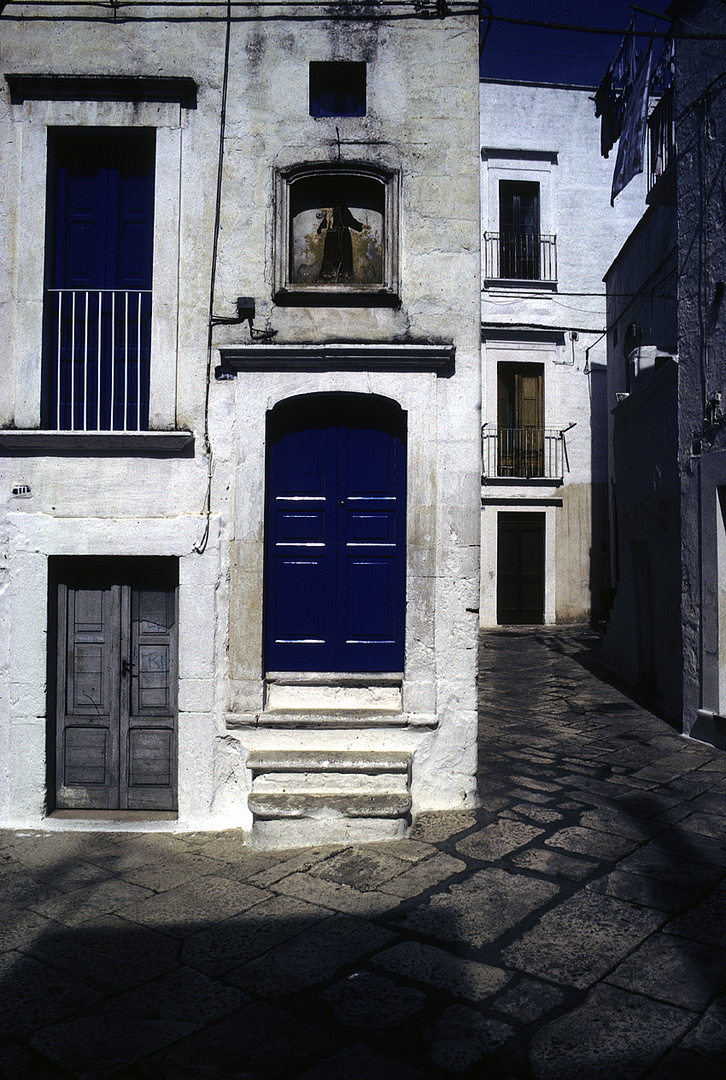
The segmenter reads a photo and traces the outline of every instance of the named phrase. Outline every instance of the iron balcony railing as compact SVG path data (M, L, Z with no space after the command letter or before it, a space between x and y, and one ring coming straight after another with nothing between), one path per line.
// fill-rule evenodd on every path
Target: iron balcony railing
M556 236L518 231L520 232L484 232L484 246L485 278L492 279L539 281L553 283L557 281L557 263Z
M676 146L673 88L669 88L663 95L655 106L648 120L649 178L649 189L650 191L671 163L675 162Z
M85 290L53 289L48 292L46 371L46 424L50 429L82 431L138 431L148 429L151 325L151 290Z
M561 480L564 474L564 437L562 431L555 429L523 428L489 428L486 424L482 430L482 447L483 475L488 478L514 478L525 479L538 478Z

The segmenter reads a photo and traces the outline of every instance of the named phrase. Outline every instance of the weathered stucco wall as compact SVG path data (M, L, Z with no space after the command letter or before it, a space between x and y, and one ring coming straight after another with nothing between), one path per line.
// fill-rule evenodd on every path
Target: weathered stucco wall
M715 597L712 584L724 575L711 537L718 490L724 482L723 471L711 467L725 443L721 420L712 427L704 418L711 416L709 400L726 392L726 328L722 311L723 283L726 279L726 241L724 233L724 184L726 176L722 149L726 132L726 86L723 75L723 41L678 41L676 97L678 170L679 307L678 311L680 467L681 475L681 518L683 657L683 725L686 732L693 730L699 708L715 712L724 710L712 688L704 693L704 681L719 683L706 669L723 665L714 631L705 629L707 620L715 627ZM722 33L726 27L722 5L708 2L690 5L684 16L692 33ZM701 452L694 454L694 435ZM702 469L709 479L702 484Z
M634 348L655 349L663 359L677 354L676 214L674 205L656 203L648 207L605 276L608 295L608 366L607 375L610 519L612 542L611 578L614 590L603 646L603 657L627 682L650 691L666 715L678 720L681 706L681 646L679 602L680 562L679 532L680 508L677 473L677 369L672 361L665 370L636 373L630 361Z

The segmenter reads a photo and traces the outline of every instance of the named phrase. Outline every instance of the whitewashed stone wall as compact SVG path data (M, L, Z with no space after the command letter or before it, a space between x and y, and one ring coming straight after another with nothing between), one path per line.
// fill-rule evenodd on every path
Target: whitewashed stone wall
M347 370L240 371L234 379L216 381L219 349L249 346L247 325L215 326L210 359L207 344L226 25L201 5L184 5L183 15L203 14L200 22L147 21L149 12L139 3L137 23L102 18L35 21L33 5L11 12L31 17L1 22L3 73L189 77L197 83L197 107L157 102L26 100L13 104L6 81L0 81L0 163L2 176L0 296L4 298L0 427L17 438L0 446L0 614L0 746L3 750L0 807L3 824L59 828L47 811L46 730L53 713L46 694L49 558L56 555L175 556L179 561L179 818L151 828L251 827L247 756L259 747L405 749L413 755L413 812L475 803L476 721L475 674L479 576L479 198L476 15L387 21L257 18L232 21L214 306L216 315L233 316L237 295L255 298L255 325L275 330L273 345L348 343L454 346L455 372ZM408 414L408 497L406 640L403 713L395 726L280 730L265 727L262 617L266 414L277 402L298 394L346 391L390 397ZM40 432L40 410L48 127L155 128L156 138L151 429L193 432L193 452L150 453L147 447L99 452L87 440L69 454ZM397 245L401 301L394 306L279 305L275 298L279 171L295 165L357 161L391 171L398 185ZM367 63L368 103L365 117L312 118L308 112L308 63L318 60L355 60ZM32 490L22 501L10 492L20 482Z
M503 180L539 183L540 233L556 237L557 270L555 282L503 282L483 276L482 305L482 421L492 429L498 425L497 372L498 362L543 364L544 377L544 428L563 431L565 459L562 483L498 481L490 475L482 486L482 554L481 625L497 624L497 523L500 512L533 513L545 515L545 557L544 622L588 622L598 611L601 588L608 586L606 343L603 336L606 323L604 273L639 216L643 195L643 183L636 179L610 207L610 192L615 153L607 160L600 156L599 120L594 117L593 89L484 80L481 84L482 232L499 232L499 184Z

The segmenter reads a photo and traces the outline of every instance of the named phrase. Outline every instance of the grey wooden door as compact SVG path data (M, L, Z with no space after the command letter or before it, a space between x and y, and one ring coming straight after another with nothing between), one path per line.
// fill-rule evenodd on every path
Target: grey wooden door
M56 804L57 809L168 810L176 809L176 588L169 560L77 560L70 560L58 583L58 649L56 727Z

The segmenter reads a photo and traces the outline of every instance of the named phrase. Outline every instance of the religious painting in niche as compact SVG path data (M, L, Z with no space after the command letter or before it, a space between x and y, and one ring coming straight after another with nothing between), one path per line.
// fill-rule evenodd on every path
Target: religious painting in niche
M307 286L361 286L382 285L384 280L384 233L385 185L372 177L332 174L301 177L290 186L290 280L292 284Z

